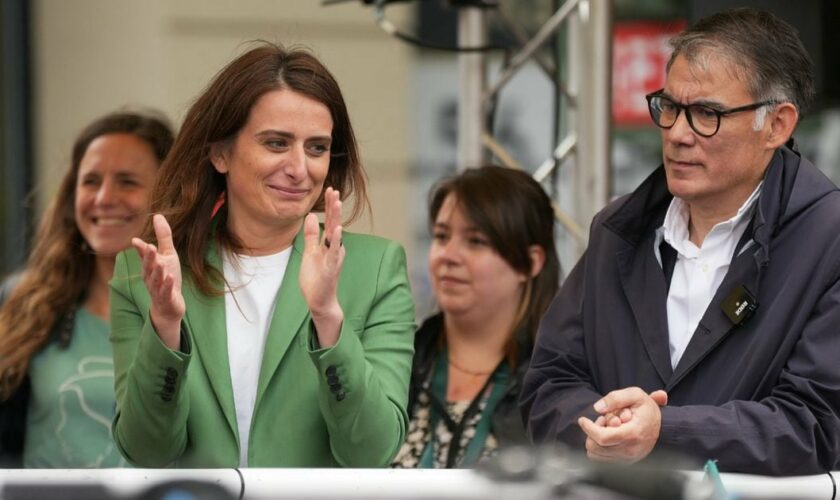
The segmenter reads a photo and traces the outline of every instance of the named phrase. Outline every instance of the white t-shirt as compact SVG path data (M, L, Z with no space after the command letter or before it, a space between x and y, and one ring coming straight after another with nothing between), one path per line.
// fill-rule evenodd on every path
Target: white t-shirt
M710 303L727 273L736 248L752 217L762 184L761 182L732 218L715 225L706 236L699 249L689 238L689 206L681 198L674 197L666 214L665 220L656 240L655 251L660 262L659 243L663 239L678 253L666 301L670 354L672 369L676 367ZM739 251L747 249L748 245Z
M250 429L265 344L275 307L277 295L286 270L292 247L276 254L256 257L241 255L232 256L226 253L223 258L223 274L230 288L225 296L226 327L229 364L240 443L240 467L247 467Z

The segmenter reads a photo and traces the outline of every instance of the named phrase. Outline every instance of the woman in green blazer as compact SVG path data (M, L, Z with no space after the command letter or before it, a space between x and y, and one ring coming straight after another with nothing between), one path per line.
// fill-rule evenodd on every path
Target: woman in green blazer
M171 155L161 168L153 196L154 217L143 238L133 240L134 249L119 254L112 283L111 305L117 408L112 434L126 459L144 467L329 466L374 467L387 465L405 438L407 393L413 349L414 314L402 248L384 239L342 232L342 199L356 193L349 220L355 219L367 206L364 177L350 121L338 85L327 69L309 53L262 43L226 66L190 108ZM324 211L323 231L312 211Z

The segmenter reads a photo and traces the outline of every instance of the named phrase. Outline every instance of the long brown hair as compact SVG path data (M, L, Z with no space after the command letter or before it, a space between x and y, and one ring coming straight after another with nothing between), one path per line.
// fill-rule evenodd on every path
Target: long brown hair
M89 124L78 136L73 147L70 167L60 184L57 194L44 214L34 240L34 245L19 281L0 309L0 399L6 399L17 389L27 372L30 358L49 341L51 332L62 316L73 309L82 298L94 272L96 255L86 250L86 244L77 226L74 209L77 179L81 162L90 144L98 137L109 134L124 133L136 136L151 145L158 162L163 161L173 142L173 132L164 118L144 115L132 112L115 112L102 117Z
M549 198L541 186L528 173L496 166L487 166L480 168L469 169L453 177L445 179L434 187L429 197L429 223L432 227L446 198L451 194L470 222L487 237L491 246L514 270L529 277L519 307L519 311L506 348L506 356L510 362L515 364L518 346L514 333L521 332L533 341L541 318L557 291L559 284L560 265L555 246L554 233L554 213ZM541 270L536 276L531 277L532 262L528 250L533 245L541 246L545 254L545 261Z
M172 230L174 245L184 267L190 271L195 285L206 295L217 295L223 293L221 272L209 264L205 258L206 246L213 231L220 244L234 251L242 249L242 244L226 229L227 206L223 203L214 218L214 208L225 191L226 178L214 169L210 159L212 146L233 140L244 126L255 102L270 90L287 89L300 93L325 105L330 111L333 123L330 167L323 187L331 186L339 190L343 200L356 193L348 223L357 219L368 205L365 175L360 161L357 144L343 97L335 78L315 56L303 49L288 49L262 41L258 46L238 57L219 72L189 109L171 153L162 166L152 196L152 212L164 214ZM148 242L154 239L154 231L149 223L144 235ZM323 210L323 192L313 210Z

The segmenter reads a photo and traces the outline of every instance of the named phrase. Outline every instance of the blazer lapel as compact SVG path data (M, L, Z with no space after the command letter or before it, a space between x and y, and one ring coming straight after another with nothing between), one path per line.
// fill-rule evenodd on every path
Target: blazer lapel
M303 232L302 227L294 241L291 255L282 281L265 346L260 373L256 399L256 404L258 404L268 384L293 340L297 335L304 322L309 316L309 309L302 295L299 285L299 276L304 247Z
M723 340L735 327L723 311L721 305L725 298L739 285L744 285L754 296L758 296L761 271L763 264L764 247L761 246L747 250L735 258L687 346L675 369L672 377L668 382L666 390L670 390Z
M186 305L186 320L190 327L195 350L207 375L226 420L234 435L238 435L228 356L225 305L225 296L207 297L193 286L184 286L182 289ZM212 243L207 253L208 262L218 269L222 269L220 257L216 250L216 244Z
M653 247L653 238L643 238L641 243L627 248L617 253L617 260L621 282L626 296L635 317L639 332L648 355L664 385L671 378L672 371L670 359L666 308L667 288L664 273L656 259Z

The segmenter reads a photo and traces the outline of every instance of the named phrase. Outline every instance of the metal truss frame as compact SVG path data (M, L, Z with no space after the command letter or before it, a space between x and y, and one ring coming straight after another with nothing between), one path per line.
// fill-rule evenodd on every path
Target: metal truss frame
M465 53L459 55L458 166L462 168L484 164L489 154L509 168L522 168L485 127L492 101L517 72L529 62L535 62L549 77L556 80L565 103L560 104L562 129L556 138L552 154L533 170L533 177L541 183L554 182L554 206L556 218L569 236L561 253L576 260L585 249L589 224L593 216L607 203L610 191L611 81L611 28L612 0L567 0L542 26L534 36L527 40L517 31L513 31L522 45L492 84L487 84L485 53ZM487 43L486 10L478 7L459 8L458 36L460 46L481 46ZM559 82L558 68L540 58L538 51L565 23L568 82ZM565 171L561 182L560 169ZM505 22L511 29L513 23Z

